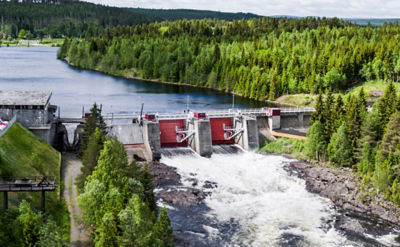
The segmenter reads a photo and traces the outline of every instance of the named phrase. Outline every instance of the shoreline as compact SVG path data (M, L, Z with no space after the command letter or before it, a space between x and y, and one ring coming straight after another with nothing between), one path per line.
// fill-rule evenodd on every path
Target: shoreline
M400 207L389 201L384 199L383 195L380 194L372 196L367 192L372 193L373 189L369 186L367 191L361 188L362 179L349 169L341 168L334 168L323 166L317 163L313 164L312 162L297 159L291 155L283 156L292 159L296 159L296 161L292 161L285 165L285 169L291 174L305 180L306 187L307 191L314 193L326 198L330 199L335 206L344 210L354 211L369 216L378 217L400 227Z
M102 71L96 68L94 69L82 69L74 66L74 64L69 62L68 56L64 58L59 60L66 62L69 66L71 66L76 69L86 70L91 71L102 73L102 74L124 79L133 80L140 80L138 81L157 83L169 85L181 86L194 88L211 90L217 92L224 93L241 97L241 98L250 100L259 103L265 103L267 107L268 104L272 104L279 107L279 106L284 107L299 107L297 106L292 104L284 103L276 101L272 101L267 99L262 100L250 98L243 96L243 94L236 93L231 91L230 92L220 89L194 85L186 83L182 83L174 82L163 81L159 79L146 79L138 76L128 75L124 75L123 73L117 74Z

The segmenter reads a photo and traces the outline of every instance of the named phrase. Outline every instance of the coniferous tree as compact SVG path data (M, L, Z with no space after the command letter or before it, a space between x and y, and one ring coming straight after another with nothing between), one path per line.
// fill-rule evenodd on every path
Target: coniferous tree
M173 246L173 239L174 241L173 231L171 227L170 220L168 216L168 212L166 208L164 207L160 211L157 222L155 225L155 232L160 240L162 241L162 246L168 247L169 246Z
M323 98L321 93L319 93L317 98L315 106L315 112L313 112L311 118L311 122L312 124L318 121L321 123L324 123L324 103Z
M306 146L306 152L309 157L313 158L317 158L318 160L325 157L326 150L327 146L325 130L323 125L318 121L316 121L311 127L307 133L307 138L305 146Z
M342 124L338 129L332 136L330 140L330 142L327 149L329 158L329 160L339 164L339 165L348 166L352 164L352 147L350 141L347 136L346 129L346 125L347 124L343 123Z
M85 124L84 131L82 135L81 144L81 155L86 148L87 148L87 144L88 144L90 136L96 131L96 128L100 128L98 129L103 132L103 135L107 134L106 133L106 125L101 114L101 109L99 108L98 107L96 103L95 102L93 106L90 110L90 114L87 119Z

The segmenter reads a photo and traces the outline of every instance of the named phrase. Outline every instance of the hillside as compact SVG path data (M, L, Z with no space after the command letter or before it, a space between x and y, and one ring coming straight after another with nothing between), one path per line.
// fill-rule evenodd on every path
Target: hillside
M0 139L0 176L27 178L47 176L50 180L57 176L56 184L60 185L60 176L61 154L21 125L16 122ZM40 209L41 201L41 193L25 192L9 193L9 210L5 213L1 212L0 217L4 224L0 229L0 246L19 246L15 241L21 241L18 236L19 230L11 228L20 228L14 223L15 218L9 218L9 215L19 215L16 207L20 205L23 200L26 200L36 211ZM56 227L61 235L64 241L68 241L69 237L69 221L67 207L64 201L60 196L61 187L59 186L57 192L46 192L46 213L49 217L48 218L54 220L57 225ZM3 195L0 199L1 206L3 203ZM7 224L13 227L7 228Z
M150 22L151 20L140 14L133 13L125 9L113 7L109 7L90 3L67 0L56 4L42 3L34 3L24 2L20 3L0 1L0 15L4 23L1 27L1 32L11 36L13 38L17 38L21 28L30 32L25 34L25 38L40 37L48 34L54 37L66 36L79 37L84 36L87 30L95 26L101 28L116 26L135 25Z
M211 19L230 20L248 19L262 17L251 13L244 13L240 12L238 13L234 13L214 11L203 10L181 9L155 9L133 8L129 8L127 9L133 13L140 14L152 19L159 21L173 21L183 19L189 19L187 20L196 19L205 19L203 18Z
M192 10L185 9L169 10L153 9L131 8L119 8L78 1L68 0L38 3L33 3L25 0L21 2L17 2L0 1L0 19L4 22L0 26L0 40L2 34L4 38L15 38L19 37L28 39L46 36L59 37L65 36L72 37L84 37L89 29L92 33L108 27L132 25L168 20L191 19L205 19L203 18L230 20L255 18L260 16L247 13L227 13L214 11ZM23 28L25 32L19 33Z
M24 177L43 176L53 177L55 176L59 177L60 171L60 153L26 129L19 123L15 123L4 136L0 137L0 176Z

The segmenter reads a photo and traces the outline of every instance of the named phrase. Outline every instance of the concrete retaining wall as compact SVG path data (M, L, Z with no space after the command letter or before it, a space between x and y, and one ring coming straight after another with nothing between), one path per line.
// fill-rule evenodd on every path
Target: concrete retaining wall
M148 158L151 160L157 160L161 159L161 150L160 131L160 127L158 122L151 122L145 121L143 127L143 139L145 147L146 150L150 157Z
M188 128L190 133L194 132L194 135L190 138L189 139L189 146L196 152L200 155L204 157L210 157L212 154L212 143L210 120L205 120L194 119L194 120L189 122L189 128Z

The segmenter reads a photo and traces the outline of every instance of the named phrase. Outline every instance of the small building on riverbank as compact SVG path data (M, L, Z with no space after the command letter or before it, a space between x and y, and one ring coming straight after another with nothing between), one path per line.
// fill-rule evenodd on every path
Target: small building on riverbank
M10 120L15 116L17 121L47 142L52 145L53 143L56 130L55 114L57 110L57 106L49 104L52 94L51 92L27 91L0 91L0 119L5 120Z

